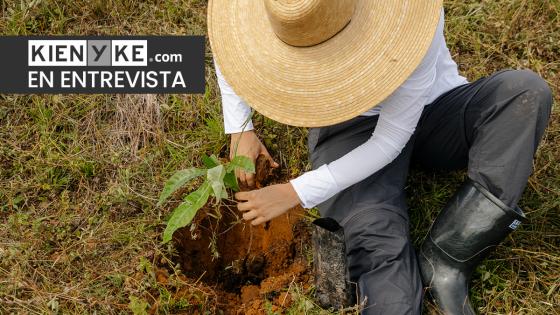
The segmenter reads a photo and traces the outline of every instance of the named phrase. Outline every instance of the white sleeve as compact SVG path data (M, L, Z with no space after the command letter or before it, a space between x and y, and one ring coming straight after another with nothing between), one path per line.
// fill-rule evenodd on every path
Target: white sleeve
M363 180L381 169L393 161L401 152L413 134L423 109L423 101L426 97L419 91L410 90L406 91L401 89L398 94L411 93L405 97L398 97L400 102L393 102L382 108L376 127L371 137L364 143L340 158L315 170L306 173L290 181L305 208L311 208L333 196L337 193Z
M423 61L410 77L388 98L383 102L376 127L370 139L345 155L327 165L322 166L315 170L306 173L290 181L305 208L311 208L330 198L339 192L361 181L375 173L390 163L399 155L410 139L415 130L435 80L439 46L445 43L443 36L443 20L442 18L432 45Z
M222 108L224 120L224 128L226 134L239 133L239 132L253 130L254 128L250 117L252 109L248 106L246 102L239 97L233 90L231 86L227 83L216 63L215 66L218 84L220 88L222 103Z

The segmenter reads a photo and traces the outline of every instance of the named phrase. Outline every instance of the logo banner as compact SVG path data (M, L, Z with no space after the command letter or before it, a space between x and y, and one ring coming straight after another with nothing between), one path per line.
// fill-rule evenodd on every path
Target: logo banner
M105 93L180 93L185 94L204 93L205 85L205 70L204 66L205 48L205 38L201 36L83 36L2 36L0 40L0 93L36 94Z

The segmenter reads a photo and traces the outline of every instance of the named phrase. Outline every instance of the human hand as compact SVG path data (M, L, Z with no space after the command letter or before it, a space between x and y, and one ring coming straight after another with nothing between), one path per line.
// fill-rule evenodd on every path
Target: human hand
M252 225L258 225L269 221L274 218L279 216L300 203L299 198L291 183L268 186L261 189L245 192L239 192L235 194L236 199L240 201L238 204L238 209L243 212L243 220L250 221Z
M276 168L280 165L275 162L269 153L266 148L258 138L253 130L244 132L232 134L231 136L230 149L230 159L232 159L235 155L248 157L254 163L255 163L259 155L263 155L267 159L268 159L272 168ZM241 186L251 188L255 187L255 173L247 173L239 169L235 172Z

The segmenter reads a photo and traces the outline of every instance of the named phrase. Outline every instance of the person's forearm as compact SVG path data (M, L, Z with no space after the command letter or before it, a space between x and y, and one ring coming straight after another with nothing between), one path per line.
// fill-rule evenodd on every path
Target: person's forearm
M251 108L236 96L222 93L222 108L224 120L224 132L227 134L233 134L240 133L244 131L249 131L254 129L254 127L251 118L252 112Z
M239 133L243 131L253 130L254 128L251 120L252 110L233 90L231 86L227 82L221 73L219 67L215 65L218 83L220 89L222 100L222 107L224 122L224 129L226 134L230 134Z
M411 133L404 131L399 131L403 133L400 137L397 143L390 143L385 136L379 137L373 136L366 142L347 154L327 165L324 165L314 171L308 172L297 178L290 181L299 197L304 208L312 208L334 196L337 193L361 181L375 173L393 161L398 155L404 147L410 138Z
M359 182L375 173L390 163L399 155L410 139L420 118L423 108L422 104L425 97L420 93L415 100L416 104L407 108L403 104L401 109L382 110L372 137L367 141L338 159L313 171L306 173L291 181L304 207L309 208L314 207L318 204L325 201L339 192ZM392 121L396 116L405 120ZM399 111L405 111L399 116Z

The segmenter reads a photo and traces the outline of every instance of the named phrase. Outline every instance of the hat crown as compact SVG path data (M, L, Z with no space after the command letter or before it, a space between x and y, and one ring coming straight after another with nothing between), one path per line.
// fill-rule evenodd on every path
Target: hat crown
M331 38L343 29L350 21L353 15L357 0L264 0L267 13L273 29L276 34L281 40L290 45L299 47L312 46L323 42Z

